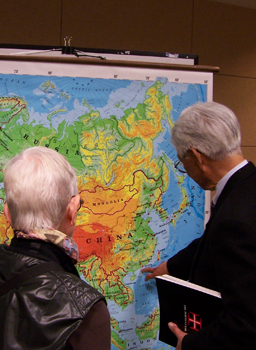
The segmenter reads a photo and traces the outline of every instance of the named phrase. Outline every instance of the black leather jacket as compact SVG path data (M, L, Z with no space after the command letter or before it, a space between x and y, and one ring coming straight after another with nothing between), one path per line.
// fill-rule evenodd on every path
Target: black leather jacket
M65 349L66 341L69 337L79 326L92 306L100 300L104 300L104 297L97 291L79 278L77 271L70 258L57 247L50 243L13 238L10 246L0 245L0 286L16 274L35 265L48 261L56 262L63 267L64 271L52 271L32 278L24 283L16 290L12 290L0 298L0 350L52 350Z

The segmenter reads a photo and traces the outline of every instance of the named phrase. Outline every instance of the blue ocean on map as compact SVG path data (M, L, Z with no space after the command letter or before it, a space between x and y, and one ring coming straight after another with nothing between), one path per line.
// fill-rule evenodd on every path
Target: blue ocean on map
M56 99L60 98L56 94L65 93L69 93L71 98L66 101L66 105L69 110L73 108L74 99L82 99L86 96L87 101L92 104L95 108L101 108L107 104L111 93L121 88L125 88L132 84L130 80L101 79L83 78L59 77L51 76L47 77L43 76L28 76L24 75L19 77L16 75L0 75L0 83L5 81L6 93L16 94L21 97L24 96L28 101L35 111L45 113L40 96L45 95L49 98L49 104L56 108ZM49 87L42 89L39 87L48 80L52 83Z

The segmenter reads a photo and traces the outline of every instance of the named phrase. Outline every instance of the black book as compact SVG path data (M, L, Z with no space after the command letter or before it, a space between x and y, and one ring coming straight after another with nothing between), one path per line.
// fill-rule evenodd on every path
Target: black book
M212 322L216 318L223 307L220 293L183 280L168 275L156 276L156 283L158 292L160 311L160 325L159 340L172 346L176 347L177 343L177 338L171 331L168 326L169 321L170 322L176 323L181 330L187 333L198 331Z

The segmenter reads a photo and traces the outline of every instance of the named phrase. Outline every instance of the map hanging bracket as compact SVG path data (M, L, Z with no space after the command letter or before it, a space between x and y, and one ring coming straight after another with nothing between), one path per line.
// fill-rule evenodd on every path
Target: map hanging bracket
M74 55L77 57L82 57L80 56L87 57L98 58L103 60L106 59L105 57L101 56L90 55L86 54L82 51L75 48L71 46L71 42L72 38L71 36L68 36L64 37L64 47L62 47L62 54L70 55Z

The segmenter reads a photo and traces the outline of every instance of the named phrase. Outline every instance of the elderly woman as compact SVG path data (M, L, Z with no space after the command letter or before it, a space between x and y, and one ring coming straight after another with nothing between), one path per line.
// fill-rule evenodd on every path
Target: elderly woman
M77 213L81 205L81 200L78 192L76 175L74 170L66 159L56 151L43 147L34 147L25 150L9 161L4 171L4 185L6 197L6 202L4 206L4 213L14 232L14 237L11 242L10 246L0 245L0 348L5 350L10 349L44 349L50 350L65 349L110 350L110 318L104 297L96 290L80 279L75 267L78 257L78 248L72 237L74 232Z

